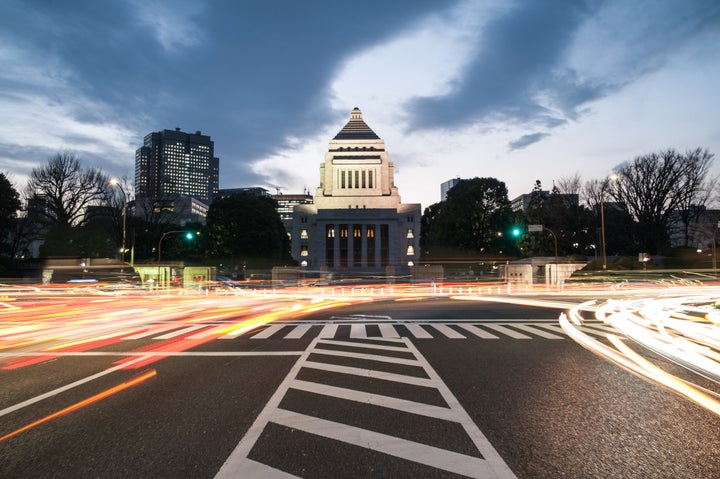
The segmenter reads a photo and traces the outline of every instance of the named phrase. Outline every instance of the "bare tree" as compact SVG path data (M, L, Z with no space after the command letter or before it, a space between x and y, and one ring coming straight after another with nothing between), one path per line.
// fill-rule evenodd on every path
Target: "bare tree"
M683 155L672 149L637 157L617 170L617 181L611 183L607 189L608 193L617 201L623 204L638 223L641 243L647 252L654 253L661 252L668 243L670 223L673 215L677 214L690 200L700 198L710 164L714 155L699 149Z
M107 203L110 196L108 178L99 169L91 168L86 170L82 168L76 155L70 152L62 152L51 157L45 165L33 169L27 184L26 193L27 198L34 203L35 211L46 226L52 226L71 227L81 225L85 220L88 207Z
M688 151L685 155L691 166L688 173L682 194L678 201L677 217L680 219L682 232L685 246L692 246L693 236L690 231L692 223L697 223L711 200L716 188L718 180L717 176L707 178L714 156L709 151L699 149Z
M556 181L555 186L559 194L570 195L580 195L582 188L582 180L580 174L576 172L574 175L570 176L562 177Z

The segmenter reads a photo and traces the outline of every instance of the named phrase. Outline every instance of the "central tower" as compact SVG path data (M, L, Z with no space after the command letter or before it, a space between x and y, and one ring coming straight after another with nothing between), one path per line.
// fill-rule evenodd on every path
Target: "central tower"
M394 183L394 167L385 148L385 142L365 123L361 110L354 108L347 123L329 143L324 162L320 166L320 184L316 191L313 204L294 206L292 254L301 266L319 268L341 273L345 271L356 273L360 270L374 273L413 266L419 257L419 232L421 216L421 204L403 204Z
M364 122L361 110L354 108L347 123L330 142L328 150L325 155L325 160L320 167L320 185L316 192L315 201L319 208L338 208L358 206L376 208L395 208L401 203L397 189L394 185L394 165L389 160L384 141Z

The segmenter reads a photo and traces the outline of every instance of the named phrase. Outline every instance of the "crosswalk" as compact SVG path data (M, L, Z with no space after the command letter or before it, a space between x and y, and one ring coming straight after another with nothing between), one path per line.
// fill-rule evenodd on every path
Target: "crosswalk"
M329 477L331 471L324 469L328 464L344 463L349 475L361 477L453 477L457 476L511 478L515 476L427 361L408 338L345 340L326 339L316 335L217 474L216 478L253 477L281 478L300 477Z
M555 320L526 322L520 321L455 321L451 322L433 321L406 321L392 322L372 322L352 323L334 322L325 324L300 322L296 323L281 323L264 325L239 337L256 340L279 339L312 339L316 337L327 339L362 339L371 338L396 339L405 337L415 339L481 339L488 340L507 339L522 340L539 339L558 340L567 338L566 334ZM589 322L580 328L587 334L604 337L608 332L617 332L599 322L594 324Z
M540 339L551 340L567 339L567 335L555 320L431 320L386 320L381 321L279 321L247 328L234 329L229 333L227 323L198 324L189 326L185 325L168 325L146 328L123 336L122 340L135 340L146 339L159 341L179 338L193 340L207 338L213 336L220 340L239 339L264 340L307 340L316 338L325 339L398 339L402 338L419 339L448 339L457 340L470 339L493 340L503 339L522 340ZM609 333L619 334L614 329L600 322L587 321L580 330L592 336L604 337Z

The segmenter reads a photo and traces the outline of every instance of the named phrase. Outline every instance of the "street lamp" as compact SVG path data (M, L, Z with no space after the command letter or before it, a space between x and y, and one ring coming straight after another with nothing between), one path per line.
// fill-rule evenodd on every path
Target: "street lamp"
M121 253L121 260L122 264L121 269L124 269L125 257L126 234L127 202L127 195L125 191L120 182L116 179L111 179L110 184L117 187L121 192L123 197L122 216L122 230Z
M602 261L602 265L603 271L607 269L606 245L605 236L605 231L604 208L604 198L605 190L610 183L610 181L617 181L618 177L616 174L612 174L604 181L601 188L600 197L601 228L601 239Z
M720 222L717 222L713 229L712 244L713 271L713 275L717 278L717 248L716 244L717 236L718 229L720 228Z
M559 264L558 249L557 237L553 231L543 225L539 224L529 224L528 227L528 232L540 232L545 231L549 232L552 236L554 240L555 258L555 276L556 282L558 277Z
M177 233L185 233L187 239L190 240L194 239L194 234L192 232L184 230L172 230L163 233L160 238L158 244L158 248L157 271L157 280L160 281L160 271L161 253L161 249L162 243L166 236Z

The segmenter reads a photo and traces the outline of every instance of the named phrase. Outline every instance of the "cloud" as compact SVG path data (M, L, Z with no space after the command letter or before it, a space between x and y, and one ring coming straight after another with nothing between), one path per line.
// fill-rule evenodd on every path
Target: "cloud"
M158 41L166 51L180 53L183 47L193 46L202 42L204 36L202 31L194 20L204 7L201 2L191 1L186 2L176 1L170 4L156 0L133 0L131 3L138 19L152 29Z
M537 132L539 133L527 134L522 136L516 140L509 143L508 147L509 151L523 149L532 144L536 143L549 136L549 133L545 133Z
M451 128L478 122L505 121L526 122L545 117L555 118L558 113L537 102L537 95L543 94L547 96L552 94L550 87L553 71L563 57L576 30L590 11L580 1L544 1L522 2L492 19L481 32L476 56L469 63L462 77L456 82L454 90L447 95L413 100L409 105L416 120L410 127L423 128Z
M682 2L627 2L620 0L601 2L588 2L547 0L517 3L487 23L480 33L476 53L449 93L411 100L407 105L414 119L408 129L453 129L474 124L489 124L530 125L552 129L578 119L589 112L591 103L618 91L642 77L661 68L669 52L702 33L718 26L720 17L720 6L714 1Z

